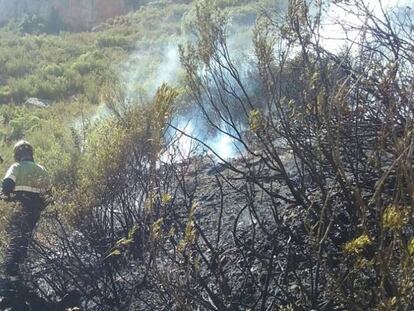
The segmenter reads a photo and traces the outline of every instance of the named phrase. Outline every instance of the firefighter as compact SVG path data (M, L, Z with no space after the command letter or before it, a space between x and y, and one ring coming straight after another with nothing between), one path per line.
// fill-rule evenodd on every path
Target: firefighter
M8 170L2 182L2 190L3 194L16 204L7 232L9 236L10 241L5 254L5 258L3 266L6 278L13 280L20 280L20 271L19 267L24 261L27 255L27 248L32 238L32 234L41 212L46 205L45 195L50 189L50 183L47 171L40 165L35 163L33 155L33 148L28 141L21 140L14 145L14 158L16 162Z

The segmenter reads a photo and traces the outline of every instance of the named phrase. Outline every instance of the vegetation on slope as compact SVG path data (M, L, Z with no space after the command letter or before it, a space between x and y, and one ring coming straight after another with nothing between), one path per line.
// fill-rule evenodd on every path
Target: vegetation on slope
M29 35L21 23L12 23L7 27L0 29L0 108L2 117L0 129L0 138L3 151L9 164L12 159L9 152L10 146L17 140L23 138L33 141L38 147L39 158L56 176L55 183L61 182L66 168L71 170L70 166L78 160L68 160L78 153L75 149L79 133L87 129L80 128L88 126L95 112L98 116L105 104L103 100L104 95L109 92L108 85L113 85L115 81L131 84L141 92L146 92L146 86L138 85L129 77L123 76L126 72L131 76L138 70L141 77L153 77L165 59L165 48L191 32L194 10L192 4L159 4L144 6L138 11L125 16L119 16L98 27L95 32L73 33L62 32L58 35L49 35L41 32L36 23L30 25L32 30ZM253 5L247 1L220 1L219 5L230 8L238 16L250 16L255 14L257 8L263 6L265 2ZM30 97L40 98L51 106L44 111L37 108L22 105ZM139 62L131 65L128 60L131 54L139 53L151 55L143 62ZM61 168L54 156L62 155L64 160ZM45 141L43 133L48 133L49 140ZM73 176L73 172L65 172L69 176Z

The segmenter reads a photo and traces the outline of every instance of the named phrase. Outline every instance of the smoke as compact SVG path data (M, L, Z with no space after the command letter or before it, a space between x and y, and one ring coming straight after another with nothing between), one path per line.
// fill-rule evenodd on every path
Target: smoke
M170 43L162 45L154 45L143 48L138 48L121 67L121 79L125 82L128 99L133 101L138 98L143 98L150 100L155 94L158 87L164 83L174 86L178 86L179 82L176 78L180 75L181 69L178 47L178 42L182 39L173 37Z
M201 109L194 103L188 102L184 103L185 109L179 109L165 135L165 139L168 145L167 152L163 159L174 157L181 159L197 154L208 153L219 159L226 160L237 156L244 151L237 138L247 127L247 116L233 95L228 95L222 104L230 106L230 112L226 111L227 107L220 112L225 119L236 118L237 130L227 127L225 122L219 118L214 120L219 130L212 128ZM195 10L184 13L181 19L181 32L168 38L163 38L163 43L155 42L139 41L135 50L120 68L120 75L126 86L128 102L139 102L142 98L147 101L151 101L157 89L163 82L173 86L180 87L185 73L181 65L178 45L190 42L194 42L193 27L188 27L191 23L187 19L191 19L194 23ZM243 92L247 91L254 98L258 98L258 82L251 79L252 67L255 57L253 42L253 29L255 25L258 11L267 9L279 13L286 9L287 0L273 1L260 1L232 7L229 11L230 17L227 27L227 47L233 64L236 68L244 86L243 91L232 78L227 79L228 85L236 94L243 98ZM188 97L184 96L182 100L188 101ZM189 33L182 31L187 28Z
M191 108L181 112L173 119L171 128L166 138L172 142L172 147L167 152L173 151L179 160L191 156L206 153L211 155L220 161L237 157L243 151L243 147L237 137L236 129L230 127L222 120L215 120L214 127L206 118L205 113L209 114L208 107L203 113L200 108L195 103ZM245 82L247 90L254 85L248 81L254 52L252 41L252 28L237 32L236 29L241 30L241 27L236 27L227 40L228 48L232 63L236 67L242 81ZM241 109L232 109L230 117L224 108L221 112L222 118L239 118L242 116ZM227 81L233 90L242 95L242 91L231 77L227 77ZM246 124L245 119L236 125L238 133L245 130ZM233 96L229 96L225 101L228 106L236 107L236 105L232 105L235 100ZM171 71L175 77L179 76L178 72ZM219 97L216 102L220 102ZM182 68L177 67L179 71Z
M164 44L155 44L138 47L125 63L120 67L120 75L125 84L128 102L136 102L143 98L148 102L152 99L160 85L166 83L172 86L179 87L184 71L181 65L178 45L192 40L185 36L174 36ZM207 153L225 160L235 157L240 153L242 149L239 142L231 136L235 134L231 129L225 129L224 124L218 124L226 133L218 131L212 131L199 108L195 106L184 110L182 109L174 116L170 127L164 137L168 145L167 152L163 155L162 160L174 159L180 161L188 157L199 154ZM252 32L253 25L229 24L228 48L235 66L243 79L247 80L250 61L253 57ZM192 103L185 103L187 107Z
M320 34L322 38L319 43L327 50L334 53L341 51L345 47L351 51L352 51L358 48L358 44L353 44L359 42L365 34L363 30L365 26L366 21L365 17L357 15L348 4L344 5L330 3L323 13ZM377 16L380 20L384 20L383 14L391 12L396 13L396 9L406 7L413 4L412 0L388 0L384 1L374 0L363 0L363 3L373 16Z
M220 132L212 135L211 131L205 123L204 119L200 112L194 107L191 112L177 116L173 119L169 128L165 136L168 146L162 160L173 159L178 162L193 156L203 154L209 154L213 156L218 160L228 160L237 156L243 149L241 143L236 139L237 135L233 129L227 127L223 124L219 127L227 132L225 133Z
M130 102L136 102L138 98L143 98L149 101L153 98L158 87L164 83L178 87L184 74L180 61L178 45L193 40L188 35L176 35L171 37L164 44L154 43L147 43L143 46L138 45L136 50L121 67L121 76L127 88L127 97ZM228 159L236 156L243 151L238 140L231 137L237 135L218 121L217 125L224 131L212 131L199 109L193 107L175 115L171 126L168 130L165 137L168 144L167 155L181 159L205 152L215 155L220 159ZM251 80L252 63L254 63L254 50L252 42L254 22L250 16L241 17L231 19L227 29L228 36L227 43L232 62L236 67L241 79L250 95L260 98L260 94L252 94L258 90L256 81ZM356 40L361 33L351 29L342 28L341 21L349 25L359 26L362 22L358 17L338 6L330 4L322 18L321 43L327 50L338 52L346 42ZM374 14L381 14L381 8L376 0L365 0L366 4L371 7ZM392 0L384 3L383 9L387 10L398 4L404 3L408 0ZM246 126L246 119L240 121L240 126L237 130L242 132ZM233 85L229 82L235 93L242 93L237 83ZM286 11L285 7L281 7L279 12ZM282 1L281 5L287 2ZM227 114L223 110L223 115Z

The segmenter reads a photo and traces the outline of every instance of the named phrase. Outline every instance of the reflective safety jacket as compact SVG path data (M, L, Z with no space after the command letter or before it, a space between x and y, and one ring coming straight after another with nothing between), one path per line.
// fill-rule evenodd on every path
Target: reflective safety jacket
M44 194L46 192L50 189L50 183L49 176L46 170L41 166L32 161L22 161L13 164L9 169L6 174L3 180L2 186L2 190L5 195L8 195L12 192L17 192L21 191L40 194Z

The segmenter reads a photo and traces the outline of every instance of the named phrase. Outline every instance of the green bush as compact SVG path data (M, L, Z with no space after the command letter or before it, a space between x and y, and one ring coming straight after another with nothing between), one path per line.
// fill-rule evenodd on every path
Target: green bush
M96 43L97 47L101 48L110 47L127 47L129 44L128 40L124 37L122 36L110 36L106 37L99 37Z
M12 92L10 86L7 85L5 86L0 87L0 104L3 104L9 102L12 96Z
M62 76L64 73L64 69L62 66L55 64L49 64L51 65L47 65L44 70L45 74L58 77Z
M65 70L64 75L65 83L67 90L69 94L75 94L80 93L83 89L82 77L80 73L77 71L71 68Z
M67 93L66 86L63 78L57 78L53 80L51 80L37 81L36 87L36 91L35 96L41 98L51 100L56 100L64 98Z
M20 77L31 72L33 68L33 65L32 60L27 59L23 56L19 56L18 52L13 58L11 54L9 59L8 59L4 66L4 73L8 76L16 77Z
M9 140L14 141L23 138L25 135L26 131L33 131L39 128L40 124L40 119L36 116L31 115L28 115L24 116L20 116L12 120L10 120L9 125L10 126L12 130L9 136L8 137Z
M15 80L12 80L10 83L11 92L13 100L17 103L21 103L25 101L28 97L32 97L35 93L35 89L33 83L34 82L29 79L25 78L19 78Z

